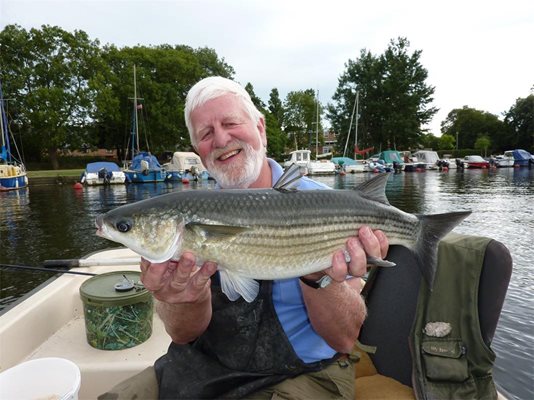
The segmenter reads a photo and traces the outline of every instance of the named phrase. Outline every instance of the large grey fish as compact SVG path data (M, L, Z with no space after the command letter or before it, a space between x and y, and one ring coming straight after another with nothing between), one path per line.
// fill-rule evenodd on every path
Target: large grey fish
M272 189L194 190L175 192L121 206L97 217L97 235L123 244L153 263L179 257L185 250L195 253L199 262L211 260L218 264L223 292L233 301L240 296L250 302L257 296L259 285L256 280L270 280L296 277L323 270L330 266L334 251L345 248L346 241L362 225L383 230L391 244L403 245L413 252L424 277L431 286L436 268L437 246L440 239L471 213L467 211L430 215L417 215L406 213L390 205L384 192L389 174L380 174L358 186L355 190L297 190L300 174L297 166L291 166Z

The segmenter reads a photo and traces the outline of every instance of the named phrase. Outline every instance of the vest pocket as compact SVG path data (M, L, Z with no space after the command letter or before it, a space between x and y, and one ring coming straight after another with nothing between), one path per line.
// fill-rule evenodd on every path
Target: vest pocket
M434 381L463 382L469 378L468 363L465 355L466 349L462 341L458 339L447 339L439 340L434 339L422 341L422 352L425 369L425 373L427 378Z

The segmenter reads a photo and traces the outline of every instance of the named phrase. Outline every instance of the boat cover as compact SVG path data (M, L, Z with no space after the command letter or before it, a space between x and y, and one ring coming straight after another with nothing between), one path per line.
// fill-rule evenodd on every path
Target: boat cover
M169 171L183 171L187 170L191 171L192 167L196 167L200 173L201 172L207 170L202 163L200 157L196 153L192 152L174 152L172 159L169 164L166 164L166 169Z
M528 163L529 160L531 160L531 155L528 151L521 149L517 149L513 150L513 156L515 161L522 161L526 163Z
M89 173L98 173L100 169L105 169L109 172L120 172L121 170L119 166L116 163L112 162L95 162L91 163L86 164L86 172Z
M356 165L357 163L355 160L349 157L333 157L331 160L334 164L348 166L352 165Z
M161 170L162 168L159 162L155 156L147 152L140 152L133 158L132 163L130 169L136 171L144 171L143 165L143 161L148 163L148 170Z

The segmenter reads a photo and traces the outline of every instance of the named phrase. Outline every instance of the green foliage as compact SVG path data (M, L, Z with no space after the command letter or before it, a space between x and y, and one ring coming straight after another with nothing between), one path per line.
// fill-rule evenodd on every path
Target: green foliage
M286 97L284 104L284 114L283 118L285 131L288 136L289 145L298 148L309 148L315 140L317 113L319 111L319 130L322 138L322 129L320 124L322 112L322 108L315 96L315 92L312 88L302 91L290 91Z
M474 148L482 152L483 151L484 152L483 156L487 158L487 151L490 147L491 146L491 142L490 138L486 135L482 135L484 136L479 136L475 142Z
M43 155L41 149L46 149L55 169L59 167L57 158L58 150L64 148L78 149L83 144L116 149L122 159L132 125L134 85L133 66L137 69L137 92L142 104L140 130L142 149L157 153L162 151L189 148L190 143L183 116L185 97L190 87L199 80L207 76L216 75L232 78L234 70L210 48L194 49L183 45L138 46L119 49L111 45L101 48L97 40L93 41L82 31L67 32L58 27L45 26L27 31L16 25L8 25L0 33L0 77L7 97L11 99L10 109L15 133L19 133L30 160L39 161Z
M280 127L284 127L284 110L282 102L280 98L278 88L273 88L270 93L268 104L268 109L271 114L276 118L279 123Z
M253 86L250 82L246 84L245 89L248 93L250 96L253 103L260 112L264 113L266 107L262 100L255 94Z
M499 138L501 138L506 131L504 123L498 119L498 117L492 114L464 106L462 109L455 109L451 111L441 125L441 130L443 134L447 134L458 138L457 148L476 148L475 143L479 137L486 136L492 141L499 142ZM503 149L494 149L498 151Z
M455 144L456 140L454 136L447 134L443 134L439 139L439 144L438 148L441 150L451 150L455 148Z
M515 104L506 112L504 122L508 129L506 137L506 141L509 149L514 148L522 148L534 154L534 94L532 94L527 97L517 99Z
M360 148L370 146L381 148L406 148L413 147L419 143L423 133L421 126L429 122L438 109L429 106L433 99L434 87L425 84L428 74L419 61L422 52L418 50L409 55L409 41L404 38L398 38L396 42L392 40L383 55L375 56L365 49L362 50L358 59L348 61L344 72L339 79L338 87L333 97L334 103L328 105L328 116L335 131L339 133L338 142L338 150L345 143L356 96L354 92L359 91L358 144ZM349 145L354 145L354 139L349 137Z
M272 158L277 160L281 160L285 152L287 141L287 135L283 132L277 119L271 112L265 112L265 118L267 130L267 154Z

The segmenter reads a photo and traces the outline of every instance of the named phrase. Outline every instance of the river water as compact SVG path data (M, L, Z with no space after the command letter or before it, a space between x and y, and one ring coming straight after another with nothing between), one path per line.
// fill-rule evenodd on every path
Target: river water
M444 173L436 172L390 174L386 192L390 203L405 211L413 213L437 213L470 209L474 213L456 228L456 232L488 236L504 243L510 250L514 263L513 273L492 347L497 355L494 371L495 380L501 391L510 399L534 399L534 169L510 169L452 171ZM95 235L94 220L97 215L123 204L177 190L212 189L214 183L168 184L122 185L111 187L86 187L77 191L70 185L42 184L36 179L27 190L0 193L0 264L39 266L44 260L78 258L92 252L117 245ZM0 269L0 311L49 278L50 273ZM333 187L348 189L369 178L367 173L343 176L315 178Z

